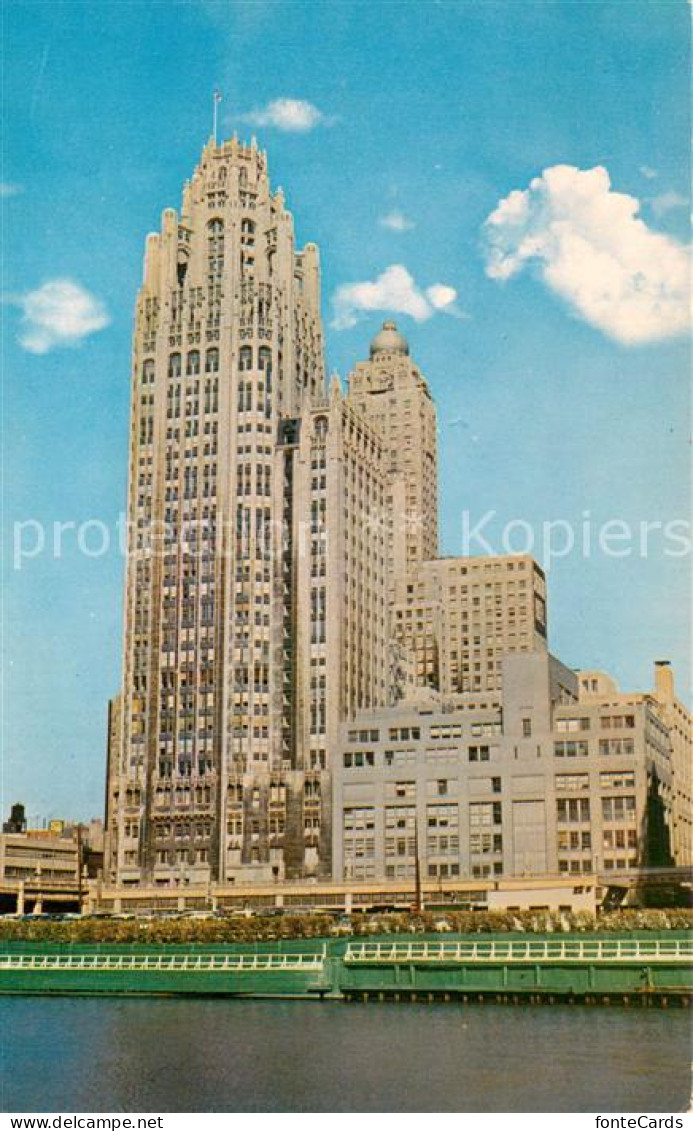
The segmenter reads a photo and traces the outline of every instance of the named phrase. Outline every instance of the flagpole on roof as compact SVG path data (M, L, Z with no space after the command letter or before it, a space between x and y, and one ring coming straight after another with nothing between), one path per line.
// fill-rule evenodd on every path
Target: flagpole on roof
M214 144L217 145L218 106L222 99L222 94L216 87L213 94L213 136Z

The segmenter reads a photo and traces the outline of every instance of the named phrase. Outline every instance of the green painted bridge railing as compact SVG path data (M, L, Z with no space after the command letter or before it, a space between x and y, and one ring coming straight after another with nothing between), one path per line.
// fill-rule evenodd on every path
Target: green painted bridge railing
M271 950L252 947L204 949L193 946L182 948L75 948L57 949L39 944L15 947L10 943L0 944L0 994L209 994L231 996L417 1000L490 997L500 1000L599 1000L690 1001L693 996L693 934L673 932L634 936L524 936L382 937L368 939L317 939L304 946L297 940L275 943Z
M318 952L263 954L254 953L221 955L207 954L162 955L54 954L0 954L0 971L33 970L79 970L90 971L117 970L140 971L197 972L227 971L236 973L268 971L276 972L289 971L323 971L326 955L326 946Z
M693 936L685 938L661 939L605 939L535 940L423 942L380 942L350 943L347 947L343 960L346 966L394 964L414 964L555 963L660 963L688 965L693 961Z

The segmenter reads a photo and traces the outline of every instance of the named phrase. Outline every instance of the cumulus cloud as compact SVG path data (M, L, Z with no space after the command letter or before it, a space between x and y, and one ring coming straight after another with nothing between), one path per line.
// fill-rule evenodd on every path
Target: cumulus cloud
M89 335L109 325L110 319L103 304L78 283L66 278L58 278L47 281L37 289L10 300L21 308L23 314L19 342L26 351L36 354L44 354L57 347L75 347Z
M242 120L252 125L260 127L271 127L288 132L307 132L319 125L329 125L333 123L318 108L309 101L286 98L282 98L269 102L266 106L252 111L242 116Z
M688 207L689 202L686 197L674 191L667 191L653 198L649 202L654 214L658 219L673 210Z
M380 224L384 227L396 232L402 232L412 230L415 226L413 222L409 219L400 211L393 211L388 214L380 218Z
M455 288L442 284L434 284L426 289L426 296L431 305L435 310L444 311L450 311L454 304L457 298L457 292Z
M656 179L658 176L658 171L650 166L645 165L640 166L640 171L643 176L648 179Z
M23 190L23 186L16 183L0 182L0 198L9 198L20 194Z
M410 273L403 265L395 264L390 266L375 280L342 285L338 288L333 297L334 318L332 324L335 329L346 329L356 325L362 312L387 311L406 314L420 322L427 320L437 311L460 314L454 304L458 294L454 288L441 284L435 284L423 290L419 289Z
M670 237L651 230L639 216L639 200L612 190L608 171L602 167L584 170L562 164L547 169L524 190L515 190L502 200L484 224L488 276L505 281L531 265L547 286L558 294L585 320L621 344L636 345L666 339L687 331L690 257L686 248Z

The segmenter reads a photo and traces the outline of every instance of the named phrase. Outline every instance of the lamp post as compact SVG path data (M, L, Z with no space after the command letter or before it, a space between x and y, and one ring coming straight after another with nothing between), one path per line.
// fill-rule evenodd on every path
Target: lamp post
M83 896L82 859L83 852L82 847L82 824L78 822L76 833L77 861L78 906L78 914L81 915L83 906Z

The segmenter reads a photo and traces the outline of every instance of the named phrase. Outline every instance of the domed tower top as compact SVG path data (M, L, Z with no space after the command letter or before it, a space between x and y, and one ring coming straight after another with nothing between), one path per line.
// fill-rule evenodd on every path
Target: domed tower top
M396 324L392 321L386 321L373 339L370 346L370 358L382 353L392 353L409 356L409 348L407 340L397 329Z

